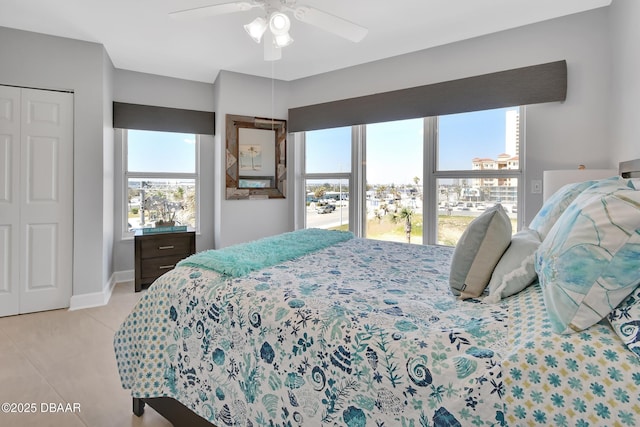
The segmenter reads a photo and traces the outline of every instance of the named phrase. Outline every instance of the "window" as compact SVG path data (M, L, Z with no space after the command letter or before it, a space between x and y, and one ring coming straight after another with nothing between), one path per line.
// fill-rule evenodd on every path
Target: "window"
M199 145L199 136L193 134L132 130L123 130L125 178L124 204L125 226L124 235L130 235L138 229L145 227L176 225L186 225L192 228L198 229Z
M499 109L341 128L305 132L303 138L305 170L305 227L338 228L346 229L346 218L352 218L348 227L358 235L374 239L447 245L454 246L469 223L489 207L500 202L512 219L514 233L518 228L518 209L522 193L521 124L522 106ZM362 156L351 163L351 156Z
M517 232L519 182L522 176L520 164L520 118L521 108L516 107L440 116L436 119L438 136L434 137L437 155L434 175L438 207L435 243L454 246L470 222L488 208L498 203L502 204L512 221L513 230Z
M305 228L338 229L345 230L349 228L351 165L351 136L352 132L350 127L305 132L305 178L304 182L305 194Z
M423 242L422 224L423 220L423 148L424 144L423 119L397 121L366 125L366 237L374 239L399 241L419 244Z

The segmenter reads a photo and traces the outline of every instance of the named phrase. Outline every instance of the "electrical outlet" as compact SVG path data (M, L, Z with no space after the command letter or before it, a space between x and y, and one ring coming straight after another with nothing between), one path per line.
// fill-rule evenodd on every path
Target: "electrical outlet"
M534 194L541 194L542 192L542 181L540 180L531 180L531 193Z

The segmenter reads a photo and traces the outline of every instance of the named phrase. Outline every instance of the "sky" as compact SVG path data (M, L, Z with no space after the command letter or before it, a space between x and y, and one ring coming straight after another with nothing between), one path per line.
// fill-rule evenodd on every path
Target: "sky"
M423 119L417 119L367 125L367 184L411 184L416 176L422 181L422 161ZM460 170L471 169L472 165L471 160L476 157L495 158L505 152L505 111L515 108L505 108L477 112L440 116L439 125L439 157L438 162L440 170ZM308 132L306 138L307 173L336 172L346 172L350 162L350 147L351 129L347 127L341 128Z
M189 173L195 173L195 135L191 134L133 130L128 130L128 159L129 171L136 172L156 172Z
M422 161L423 119L413 119L367 125L367 183L372 184L412 184L416 175L422 181ZM478 112L439 116L439 169L444 170L460 170L471 169L471 160L475 157L494 158L505 152L505 112L514 108L506 108ZM195 136L191 134L129 130L128 134L129 170L141 172L195 172ZM351 164L351 127L339 128L307 132L306 141L306 173L348 172Z

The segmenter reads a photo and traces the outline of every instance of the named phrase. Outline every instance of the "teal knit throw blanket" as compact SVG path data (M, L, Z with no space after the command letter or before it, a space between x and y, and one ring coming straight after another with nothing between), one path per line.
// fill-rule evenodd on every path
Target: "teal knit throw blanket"
M217 250L210 250L197 253L179 262L177 266L187 266L198 267L213 270L220 273L234 277L239 277L260 269L272 266L348 240L353 238L353 234L349 232L317 229L305 229L264 238L250 242L236 245Z

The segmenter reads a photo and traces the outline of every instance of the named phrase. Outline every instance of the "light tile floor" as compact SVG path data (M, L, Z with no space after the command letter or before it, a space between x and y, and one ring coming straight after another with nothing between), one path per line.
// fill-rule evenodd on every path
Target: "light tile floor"
M74 311L58 310L0 318L0 403L35 404L37 413L0 413L0 426L33 427L169 427L172 425L147 406L142 417L133 416L130 392L121 388L113 347L113 337L120 324L138 301L142 293L135 293L133 282L117 284L107 306ZM74 413L56 413L48 409L50 404L79 404L81 411ZM48 411L43 411L43 403Z

